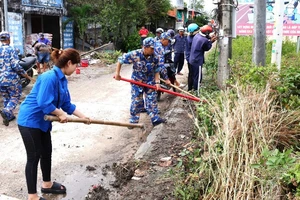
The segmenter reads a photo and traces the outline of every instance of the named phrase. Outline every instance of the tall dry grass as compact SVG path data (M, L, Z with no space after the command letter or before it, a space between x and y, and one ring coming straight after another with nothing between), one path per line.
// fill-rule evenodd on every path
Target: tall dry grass
M200 199L236 200L255 199L260 199L269 200L280 199L281 193L278 182L279 177L277 172L269 174L264 174L260 171L252 167L251 165L259 162L261 153L264 148L272 149L289 147L299 142L298 136L300 132L300 111L285 111L280 109L275 102L276 98L273 93L269 84L263 92L258 92L250 87L242 89L236 86L229 91L224 91L218 101L208 100L213 123L216 128L215 134L211 136L201 126L200 134L204 142L204 152L208 152L203 157L205 162L209 163L205 172L209 180L205 191Z

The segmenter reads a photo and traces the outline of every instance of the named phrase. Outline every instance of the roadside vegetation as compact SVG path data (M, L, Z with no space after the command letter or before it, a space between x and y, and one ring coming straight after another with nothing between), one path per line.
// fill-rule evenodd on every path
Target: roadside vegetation
M104 63L108 65L113 64L117 62L119 57L122 56L122 52L118 50L105 50L107 51L98 52L94 52L91 56L91 58L95 59L99 59Z
M265 67L253 66L251 61L252 49L252 37L239 37L233 41L233 57L230 62L231 68L231 78L228 82L228 88L225 92L218 90L216 86L217 52L213 50L208 56L205 66L207 70L203 86L201 90L201 98L206 99L208 104L197 104L197 116L195 120L195 128L193 141L187 145L178 156L178 163L174 173L176 184L174 195L180 200L214 199L300 199L300 161L299 144L300 122L300 70L299 66L300 56L295 53L297 45L289 41L284 42L282 54L282 67L280 71L270 64L272 43L267 43L267 63Z

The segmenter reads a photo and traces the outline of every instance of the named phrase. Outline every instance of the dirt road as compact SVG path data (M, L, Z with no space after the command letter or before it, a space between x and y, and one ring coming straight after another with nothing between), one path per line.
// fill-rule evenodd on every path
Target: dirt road
M48 200L83 200L93 185L99 184L109 189L115 177L110 172L104 173L105 166L110 166L114 163L122 163L134 159L136 153L140 154L141 149L147 151L148 147L144 148L141 145L146 137L151 132L153 128L149 118L146 113L141 113L140 123L146 124L146 132L144 135L140 129L130 130L124 127L97 125L90 125L71 123L63 124L57 123L53 123L52 139L53 150L52 161L52 180L57 181L63 184L67 187L67 196L55 195L51 196L47 195L42 195ZM130 86L127 82L117 81L112 78L115 70L115 65L109 66L95 66L81 68L81 74L74 74L68 78L69 82L69 88L73 103L88 116L94 119L111 121L128 122L129 117L130 95ZM10 123L10 127L6 127L0 123L0 199L6 199L1 195L5 195L19 199L26 199L27 191L24 170L25 172L26 155L24 146L18 130L16 121ZM157 136L153 136L153 142L147 140L145 147L156 143L162 151L168 150L173 141L178 141L178 137L183 137L179 134L190 132L188 127L192 127L190 119L188 124L186 121L184 126L180 123L175 123L177 114L180 118L176 120L182 122L189 118L186 114L189 109L182 103L176 103L177 110L172 111L173 115L166 126L160 125L156 128ZM122 193L130 199L140 193L137 181L129 188L124 188L125 192L110 191L111 199L124 199ZM168 117L170 113L174 96L163 94L159 107L162 117ZM130 65L123 65L121 73L121 76L129 78L132 70ZM187 70L186 66L183 71L185 75L177 77L180 82L186 82ZM23 100L32 88L32 84L25 88L23 95ZM39 169L38 182L38 192L40 196L41 175ZM165 136L169 131L171 137L167 143ZM147 189L148 182L146 185L141 184L148 192L152 191L151 187ZM128 194L128 191L136 191L133 193ZM16 116L18 111L18 106L16 110ZM132 190L134 186L137 190ZM157 140L161 142L158 145ZM155 191L156 195L160 193ZM154 180L150 179L149 183ZM162 153L168 155L168 153Z
M83 199L92 185L102 180L103 184L109 184L110 179L106 176L104 180L100 167L117 162L125 161L134 154L140 143L141 130L129 130L124 127L97 125L88 125L71 123L65 124L53 123L52 139L53 147L52 179L64 184L68 188L67 196L43 196L49 199ZM88 116L94 119L125 122L128 122L129 115L130 95L130 84L116 81L112 78L115 67L97 67L90 66L86 68L81 68L81 74L74 74L68 78L69 82L69 88L73 103ZM10 123L9 128L0 123L0 194L2 194L20 199L26 199L27 191L24 172L26 159L25 149L15 121ZM124 65L122 69L121 75L130 79L131 69L129 65ZM141 118L141 122L147 122L147 126L151 129L150 119L145 114ZM23 98L27 95L32 87L30 84L23 92ZM40 194L41 174L38 175L38 192ZM94 171L86 170L89 166L96 167Z

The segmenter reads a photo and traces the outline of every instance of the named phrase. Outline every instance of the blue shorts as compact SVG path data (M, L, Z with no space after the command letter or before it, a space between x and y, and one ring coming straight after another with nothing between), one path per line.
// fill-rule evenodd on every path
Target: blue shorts
M48 52L38 52L37 58L38 56L38 62L41 63L48 63L50 59L50 53Z

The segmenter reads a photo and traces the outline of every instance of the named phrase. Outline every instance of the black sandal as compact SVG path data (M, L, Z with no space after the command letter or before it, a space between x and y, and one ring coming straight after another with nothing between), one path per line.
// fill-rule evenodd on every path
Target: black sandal
M41 197L40 196L39 200L47 200L45 198Z
M41 192L44 193L60 194L65 194L66 192L66 187L63 185L59 183L55 182L53 182L53 184L51 188L41 188ZM62 188L63 186L63 190Z

